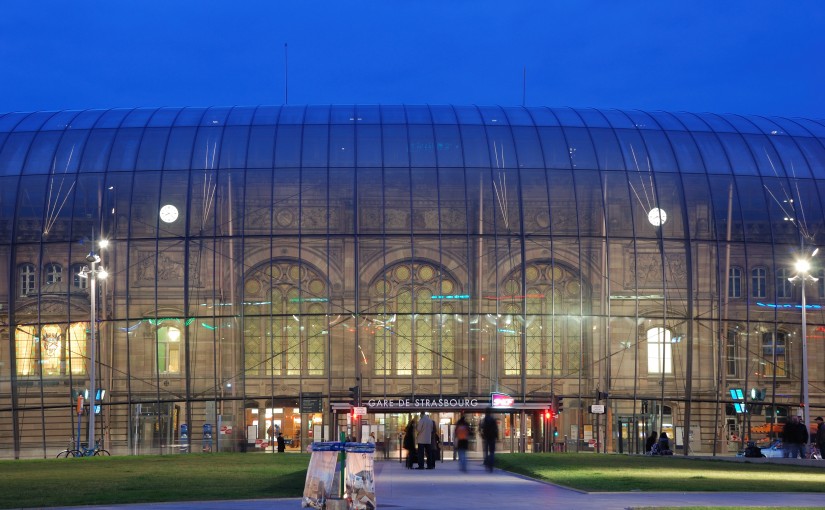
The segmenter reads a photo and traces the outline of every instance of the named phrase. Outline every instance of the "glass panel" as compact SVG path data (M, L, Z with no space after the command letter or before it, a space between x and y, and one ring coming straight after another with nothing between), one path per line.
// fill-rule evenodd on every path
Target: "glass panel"
M246 164L246 157L249 133L249 128L245 126L228 126L224 131L220 153L220 168L243 168Z
M588 128L607 128L611 127L608 121L600 111L593 109L576 109L576 112L582 117L583 121Z
M598 164L600 169L605 170L624 170L624 164L623 157L613 130L607 129L590 129L590 133L593 139L595 148L598 158Z
M698 149L692 137L689 133L681 131L668 131L666 133L670 141L673 148L680 173L705 173L704 164Z
M381 141L381 130L380 126L368 124L359 124L357 127L356 140L357 138L357 167L377 167L382 166Z
M163 168L170 170L181 170L189 168L192 156L192 150L196 133L196 128L192 127L182 127L171 130L168 147Z
M458 131L458 127L454 125L434 125L436 156L438 165L444 167L459 167L463 165L461 138Z
M61 136L63 132L47 131L37 132L37 134L29 149L29 154L26 159L26 164L23 173L28 174L44 174L53 172L54 158L54 153ZM61 165L66 164L65 160Z
M479 125L460 125L462 141L465 153L464 157L466 166L481 167L491 165L491 160L488 155L489 151L488 149L485 128Z
M302 158L302 164L307 167L327 167L329 146L328 141L329 129L329 125L305 125L304 132Z
M333 167L351 167L355 166L355 156L356 152L355 141L355 129L354 125L348 124L343 125L334 125L330 126L331 134L330 146L329 165Z
M409 156L409 146L407 136L407 130L405 125L382 125L383 157L383 165L389 167L406 167L410 165Z
M275 142L275 126L254 126L250 129L247 164L249 168L272 168L273 164L273 157Z
M516 147L516 154L520 168L544 168L544 161L537 131L534 127L518 126L512 127L513 133L513 137Z
M754 160L754 154L739 134L721 134L720 139L728 154L729 158L733 165L734 169L734 173L742 175L757 175L757 169Z
M79 169L80 172L101 172L106 170L108 163L110 153L114 140L116 131L112 129L95 129L90 131L85 150L83 151L81 163Z
M433 134L432 126L426 125L409 125L409 142L411 166L416 167L426 167L435 166L435 153L436 149Z
M565 128L564 132L567 140L570 157L572 163L573 169L598 169L598 165L595 154L589 134L586 129L570 128Z
M334 114L332 119L330 119L330 107L327 105L311 105L307 107L304 119L304 124L323 124L327 125L330 123L347 123L352 122L353 113L351 107L346 106L340 107L336 106L334 109Z
M445 105L436 105L429 107L433 125L434 124L445 124L452 125L458 123L453 107Z
M730 165L726 154L719 142L719 140L715 134L698 132L694 132L693 135L704 161L707 172L713 174L730 173ZM741 163L737 162L734 164L738 165ZM739 169L737 167L737 174Z
M645 129L640 131L645 142L648 153L650 156L654 171L661 172L676 172L677 168L672 148L668 139L663 132Z
M301 138L302 126L286 124L282 123L278 125L276 140L275 155L275 167L295 167L300 166L301 160Z
M167 128L147 128L143 133L136 164L136 170L156 170L162 168L166 145L167 140L171 130Z

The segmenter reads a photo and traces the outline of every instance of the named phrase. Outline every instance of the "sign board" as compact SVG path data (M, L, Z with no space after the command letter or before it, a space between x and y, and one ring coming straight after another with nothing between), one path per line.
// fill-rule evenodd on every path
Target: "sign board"
M323 412L323 399L320 397L303 397L301 400L301 413L316 413Z
M367 415L367 407L357 407L359 406L353 407L354 416L363 416Z
M508 408L513 406L515 399L509 395L501 393L491 393L491 406L497 408Z
M593 414L604 414L605 412L605 405L591 405L590 408L590 413Z

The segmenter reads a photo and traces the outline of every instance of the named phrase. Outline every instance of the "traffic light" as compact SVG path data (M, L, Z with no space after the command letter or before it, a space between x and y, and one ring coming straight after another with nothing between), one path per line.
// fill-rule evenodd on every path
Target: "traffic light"
M560 396L555 396L556 402L555 411L557 415L562 413L563 411L563 403L564 397Z
M352 407L360 406L360 387L357 385L349 388L349 402Z
M548 409L544 411L544 419L549 422L550 421L551 421L553 416L552 409Z

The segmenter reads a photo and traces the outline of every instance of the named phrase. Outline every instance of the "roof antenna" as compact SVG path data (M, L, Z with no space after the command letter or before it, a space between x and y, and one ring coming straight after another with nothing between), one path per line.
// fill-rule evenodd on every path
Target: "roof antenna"
M285 56L284 65L284 105L288 104L288 45L286 42L284 45L284 58Z
M522 103L522 107L526 106L525 105L526 99L526 66L524 66L523 69L523 86Z

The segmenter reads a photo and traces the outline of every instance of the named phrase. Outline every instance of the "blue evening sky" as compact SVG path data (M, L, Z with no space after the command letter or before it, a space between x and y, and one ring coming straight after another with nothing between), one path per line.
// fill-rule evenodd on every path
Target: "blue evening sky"
M526 102L529 106L563 106L757 114L825 118L825 0L554 0L532 1L506 0L315 0L142 0L7 0L0 11L0 112L146 106L191 106L280 104L284 102L284 44L288 42L288 104L368 103L522 105L523 71L526 67Z

